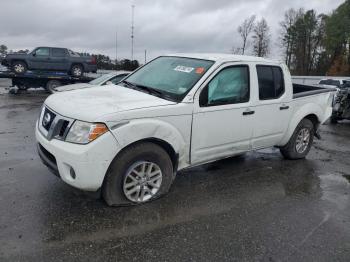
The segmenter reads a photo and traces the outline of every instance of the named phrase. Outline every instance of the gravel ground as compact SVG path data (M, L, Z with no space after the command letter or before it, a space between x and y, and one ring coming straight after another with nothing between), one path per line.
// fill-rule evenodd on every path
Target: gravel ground
M92 198L71 188L50 173L40 161L35 149L34 126L41 104L48 95L42 90L32 90L15 95L8 94L6 80L0 80L0 243L0 261L213 261L350 261L350 122L343 122L336 125L325 125L321 127L322 140L317 140L306 160L294 161L284 160L276 148L249 153L242 157L231 158L181 172L177 177L169 194L161 199L139 207L110 208L101 200Z

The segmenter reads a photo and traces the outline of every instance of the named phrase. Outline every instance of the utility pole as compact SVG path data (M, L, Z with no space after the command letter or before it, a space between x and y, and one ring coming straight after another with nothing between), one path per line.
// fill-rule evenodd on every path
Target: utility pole
M116 68L117 70L118 55L118 34L116 30L116 37L115 42L116 40L115 53L115 62Z
M135 60L134 59L134 11L135 5L130 6L132 7L132 12L131 16L132 14L131 21L131 61Z
M145 48L144 53L144 62L146 65L147 61L147 51Z

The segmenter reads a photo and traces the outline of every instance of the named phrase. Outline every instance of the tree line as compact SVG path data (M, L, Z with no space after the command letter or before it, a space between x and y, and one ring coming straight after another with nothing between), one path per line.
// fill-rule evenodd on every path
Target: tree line
M347 0L337 8L331 14L317 14L315 10L293 9L289 9L284 14L284 18L280 23L280 29L278 33L278 43L282 50L284 61L294 75L320 75L345 76L350 74L350 0ZM271 50L271 35L269 26L264 18L256 22L256 16L250 16L244 20L237 30L241 39L241 46L233 48L233 53L238 54L246 54L248 49L252 55L263 57L268 56Z
M139 67L140 65L138 61L136 60L123 59L119 60L113 60L108 56L101 54L100 54L78 53L82 56L94 56L96 59L97 67L98 69L109 70L121 70L132 71Z

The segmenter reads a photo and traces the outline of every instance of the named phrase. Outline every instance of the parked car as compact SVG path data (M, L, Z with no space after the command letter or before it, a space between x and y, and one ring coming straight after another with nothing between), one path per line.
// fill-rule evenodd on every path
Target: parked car
M331 119L331 123L336 123L341 120L350 120L350 81L344 83L341 89L337 93L337 97L336 97L334 102L333 111Z
M110 85L54 94L46 99L36 126L36 136L39 154L44 164L64 181L74 187L89 191L101 190L103 197L109 205L139 204L155 199L168 192L177 172L183 169L240 154L252 150L276 146L287 159L304 159L309 151L320 124L324 123L331 115L334 89L328 89L312 86L292 84L290 73L284 64L261 58L220 54L185 54L158 57L131 74L119 84L118 88L114 85Z
M61 92L74 90L87 88L97 86L102 86L108 84L116 84L118 83L130 73L131 72L119 71L117 72L113 72L106 74L103 75L95 79L94 79L87 83L79 83L61 86L56 87L52 92Z
M330 78L328 79L321 79L318 84L321 85L325 86L334 87L339 89L343 87L343 86L346 82L350 82L350 79L334 79Z
M321 79L318 84L318 86L329 88L336 88L336 92L334 96L333 102L333 106L335 106L337 102L337 98L340 93L340 92L346 85L350 83L350 79L335 79L329 78L327 79ZM332 123L337 122L336 118L332 117L331 120Z
M28 70L37 70L60 71L69 72L72 76L77 77L81 77L84 72L97 72L96 58L93 56L81 56L67 48L47 47L38 47L28 54L24 53L19 53L9 54L5 56L2 60L2 65L7 66L11 70L17 74L24 74Z

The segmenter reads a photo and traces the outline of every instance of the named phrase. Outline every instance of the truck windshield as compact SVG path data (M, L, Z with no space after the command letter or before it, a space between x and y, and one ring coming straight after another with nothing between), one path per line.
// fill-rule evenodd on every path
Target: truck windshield
M180 102L191 89L205 73L214 63L213 61L180 57L160 57L147 64L139 70L126 79L121 82L127 87L137 89L162 98L175 101Z

